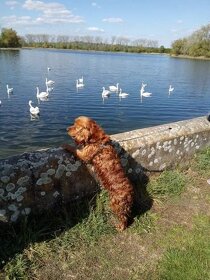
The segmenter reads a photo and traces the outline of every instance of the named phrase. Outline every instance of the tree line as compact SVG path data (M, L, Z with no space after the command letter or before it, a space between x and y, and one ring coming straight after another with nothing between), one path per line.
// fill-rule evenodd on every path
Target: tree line
M190 36L180 39L177 40L172 43L171 53L175 55L185 55L195 57L203 57L210 58L210 24L207 25L202 27L198 30L192 33Z
M21 37L17 35L16 31L12 29L3 28L0 37L0 47L6 48L23 47L46 48L58 48L62 49L83 50L108 51L118 52L123 51L121 52L146 53L169 53L170 49L163 46L158 47L158 42L155 40L142 39L130 40L127 38L120 36L112 36L110 40L103 38L99 36L71 36L61 35L35 34L27 34Z
M145 53L167 53L177 55L185 55L195 57L201 57L199 56L210 58L210 24L202 27L198 30L194 32L189 36L181 39L175 40L172 44L171 49L163 46L158 47L158 42L154 40L142 39L130 40L127 38L120 36L112 36L110 40L97 36L74 36L39 34L27 34L24 36L18 36L17 32L10 28L2 28L0 36L0 48L7 48L29 47L40 48L57 48L62 49L85 50L122 52Z

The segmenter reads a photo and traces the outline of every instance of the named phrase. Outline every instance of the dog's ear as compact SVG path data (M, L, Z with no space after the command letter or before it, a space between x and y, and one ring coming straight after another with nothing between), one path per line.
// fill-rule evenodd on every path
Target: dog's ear
M90 124L89 131L90 129L89 142L94 143L98 142L103 143L104 143L110 140L109 136L105 134L105 133L101 127L94 121L91 121Z
M92 136L91 132L88 128L84 128L82 134L84 142L86 143L90 142L91 136Z

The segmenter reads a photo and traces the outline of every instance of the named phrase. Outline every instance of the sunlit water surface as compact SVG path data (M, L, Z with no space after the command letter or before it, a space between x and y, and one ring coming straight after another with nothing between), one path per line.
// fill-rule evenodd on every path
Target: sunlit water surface
M71 139L66 134L66 127L70 125L77 116L86 115L94 119L104 128L107 133L112 134L196 117L206 115L210 110L210 61L204 61L172 58L164 55L81 52L54 50L23 50L19 51L0 51L0 98L1 102L0 111L0 158L33 150L50 147L56 147ZM47 101L39 103L36 97L36 87L39 86L41 91L46 91L45 82L46 77L55 81L54 89ZM119 87L125 92L129 93L128 98L119 98L118 94L112 93L110 97L103 100L101 95L103 86L107 89L109 85L114 85L119 82ZM33 100L33 105L40 107L40 118L31 120L28 101ZM152 96L141 100L140 95L141 82L147 83L146 91L152 92ZM76 89L76 79L84 77L84 88ZM6 84L14 88L13 94L7 95ZM169 96L168 91L170 83L174 88L174 90ZM50 67L51 71L46 70Z

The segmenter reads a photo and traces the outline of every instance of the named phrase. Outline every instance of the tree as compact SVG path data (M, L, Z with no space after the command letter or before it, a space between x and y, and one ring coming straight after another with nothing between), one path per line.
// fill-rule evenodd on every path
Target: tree
M162 44L160 47L160 53L164 53L165 52L165 48Z
M185 54L184 52L186 41L186 39L179 39L177 40L172 43L172 53L176 55Z
M11 29L3 28L1 34L1 40L0 40L2 48L3 47L9 48L17 47L21 47L21 39L14 30L10 28Z
M195 57L199 56L210 57L210 24L207 25L202 27L198 30L194 32L188 37L174 41L172 44L172 53L176 55L181 55L179 54L188 55Z

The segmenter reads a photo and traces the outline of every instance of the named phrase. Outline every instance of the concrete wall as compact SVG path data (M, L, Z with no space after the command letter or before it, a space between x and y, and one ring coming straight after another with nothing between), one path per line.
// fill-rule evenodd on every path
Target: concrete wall
M90 194L95 192L99 189L90 165L85 165L72 155L66 152L61 148L54 148L20 155L0 160L0 221L4 223L15 222L22 217L29 215L30 213L37 214L52 208L58 204L66 203L73 200L82 198ZM112 139L118 153L121 158L122 165L133 182L138 182L142 179L143 170L156 171L161 171L187 161L197 151L202 149L207 146L210 146L210 123L205 116L199 118L127 132L113 135Z

